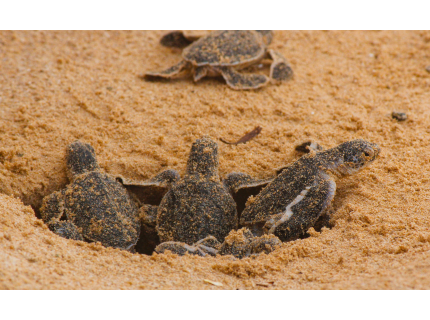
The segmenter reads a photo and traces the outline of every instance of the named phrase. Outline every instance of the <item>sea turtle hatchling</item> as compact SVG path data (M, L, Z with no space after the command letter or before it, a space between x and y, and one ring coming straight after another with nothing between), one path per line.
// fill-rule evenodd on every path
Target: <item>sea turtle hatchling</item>
M303 156L292 164L280 169L276 178L269 183L265 182L251 181L247 174L235 173L226 179L225 183L233 185L235 193L244 192L249 188L253 189L257 188L262 189L255 197L248 201L240 217L240 224L249 228L254 235L273 234L283 241L290 241L306 235L307 229L318 224L323 227L330 219L330 206L335 195L336 187L335 179L354 174L374 161L380 153L380 149L376 144L359 139L343 143L336 147L323 151L315 152L322 149L320 146L314 148L313 152Z
M247 30L237 31L232 30L228 31L215 31L208 34L193 42L197 37L194 36L187 39L186 34L182 34L177 31L167 34L162 38L161 43L166 46L175 47L183 47L188 40L192 43L184 49L182 53L183 60L174 66L162 71L147 72L145 76L150 79L153 78L171 78L179 76L187 71L191 71L196 82L206 76L216 76L221 75L226 81L229 86L234 89L257 89L267 84L271 78L273 82L278 82L286 80L292 77L293 72L286 59L278 51L266 48L272 41L273 34L271 30L261 31ZM260 74L244 74L237 71L257 63L266 58L271 58L273 61L270 68L270 77Z
M51 231L65 238L77 240L84 240L92 242L100 241L103 246L132 250L138 240L140 232L140 223L138 219L138 208L131 199L127 191L120 183L101 171L96 159L94 150L92 146L76 140L68 146L66 152L67 168L71 182L65 189L53 193L45 197L41 209L41 216Z
M219 158L218 153L218 145L208 137L204 137L193 142L187 163L185 175L180 179L175 170L168 170L161 173L149 181L143 184L134 185L133 188L141 188L141 192L149 192L154 187L161 192L164 186L168 186L169 190L164 195L159 206L145 205L141 208L141 217L144 226L150 234L147 238L154 240L156 232L161 243L154 250L160 254L168 250L179 255L187 253L201 255L215 255L220 249L225 237L238 226L238 221L236 205L228 189L221 183L218 173ZM125 181L129 186L134 184L130 181Z

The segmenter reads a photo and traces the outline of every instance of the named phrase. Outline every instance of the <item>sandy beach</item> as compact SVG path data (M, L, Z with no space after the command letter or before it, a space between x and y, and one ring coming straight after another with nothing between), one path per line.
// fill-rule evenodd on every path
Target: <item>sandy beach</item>
M294 79L279 85L271 84L258 90L238 91L230 89L222 78L206 78L196 83L190 78L148 82L141 77L146 71L166 68L180 61L181 50L162 47L158 41L165 31L94 32L88 31L0 31L0 289L430 289L430 88L430 31L275 31L271 47L285 55L294 71ZM294 147L310 139L328 148L353 139L364 139L378 144L382 150L379 158L363 171L338 181L334 203L333 228L317 232L311 228L308 238L284 243L274 252L240 260L228 256L206 257L131 253L91 243L64 239L51 232L40 218L39 211L43 197L68 185L65 160L66 146L77 139L93 145L103 172L143 181L170 167L183 174L192 141L206 134L219 143L221 179L231 172L241 171L258 178L273 176L276 169L298 159L301 155ZM223 144L220 139L235 141L257 126L262 126L262 133L245 144L233 145ZM391 117L392 111L406 112L407 121L399 121Z

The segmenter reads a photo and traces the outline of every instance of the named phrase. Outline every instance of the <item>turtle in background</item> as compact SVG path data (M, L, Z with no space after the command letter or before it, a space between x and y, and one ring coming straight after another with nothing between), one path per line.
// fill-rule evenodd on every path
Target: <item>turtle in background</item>
M108 175L102 172L98 164L93 147L88 144L76 141L67 146L66 157L68 175L71 182L65 189L53 193L45 197L41 209L41 216L51 231L65 238L93 242L99 241L103 246L123 249L132 251L138 240L140 232L140 224L137 207L130 197L126 189L118 182Z
M311 151L290 165L278 169L276 178L269 182L253 180L250 176L242 173L235 173L227 177L225 183L232 186L233 192L245 198L257 190L258 194L247 202L240 218L240 225L247 227L253 232L254 236L269 235L274 235L283 241L290 241L305 236L307 231L311 227L319 228L329 225L331 205L335 195L336 187L335 179L351 175L363 169L375 160L380 152L379 145L360 139L346 142L327 150L316 144L304 143L298 151L304 148Z
M199 38L200 34L175 31L164 36L160 41L162 45L170 47L185 48L182 53L182 61L166 70L148 72L144 75L147 79L162 78L174 78L191 71L195 82L207 76L222 76L230 87L237 90L256 89L268 84L270 80L276 83L284 81L292 77L293 71L283 55L272 49L268 49L273 37L273 32L269 30L241 30L237 31L230 30L226 31L214 31ZM271 58L270 75L241 73L240 70L255 64L266 58Z

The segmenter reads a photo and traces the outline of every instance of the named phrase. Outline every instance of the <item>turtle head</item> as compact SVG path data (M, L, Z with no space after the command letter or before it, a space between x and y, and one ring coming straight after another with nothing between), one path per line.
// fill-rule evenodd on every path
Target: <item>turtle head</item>
M78 175L88 172L95 171L100 169L98 165L94 150L92 146L88 144L80 142L81 141L77 140L69 145L66 151L66 155L67 167L72 178Z
M263 38L264 44L268 46L272 41L273 36L273 32L270 30L255 30L259 33L260 33Z
M338 147L328 150L329 156L335 161L329 161L331 165L330 169L336 172L342 176L345 175L350 175L355 173L364 168L375 160L378 156L380 152L380 149L378 145L361 139L357 139L340 144Z
M205 136L200 139L198 139L193 143L187 164L187 174L191 174L198 173L208 177L214 176L218 176L218 167L219 163L218 152L218 147L217 143L212 140L209 137Z

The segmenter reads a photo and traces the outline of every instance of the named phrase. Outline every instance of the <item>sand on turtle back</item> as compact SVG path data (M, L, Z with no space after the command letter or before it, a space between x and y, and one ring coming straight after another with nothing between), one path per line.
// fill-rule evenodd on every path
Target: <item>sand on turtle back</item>
M184 177L167 192L159 206L157 220L157 229L161 242L170 241L180 241L188 244L192 244L208 236L214 236L218 241L222 242L231 229L237 227L237 214L235 202L225 187L221 184L218 174L218 145L206 136L195 141L192 147L187 164L187 169Z
M263 42L262 36L257 31L220 31L212 33L205 37L198 40L183 50L183 58L197 66L213 65L220 66L227 66L244 65L263 58L266 48Z
M112 247L127 248L136 244L140 230L140 225L137 214L137 209L124 188L117 182L105 174L100 172L90 172L76 178L73 184L69 185L65 192L65 214L69 220L73 221L80 230L85 239L92 241L100 241L103 245Z

